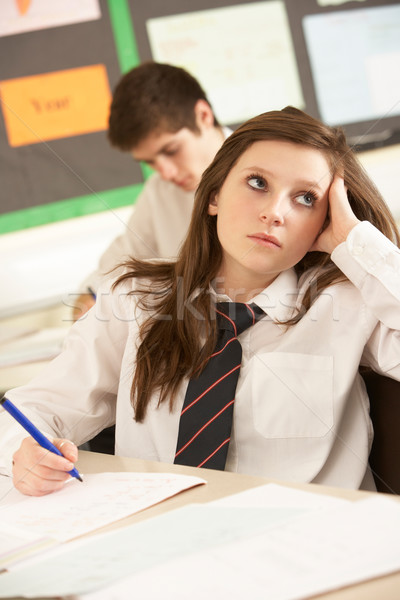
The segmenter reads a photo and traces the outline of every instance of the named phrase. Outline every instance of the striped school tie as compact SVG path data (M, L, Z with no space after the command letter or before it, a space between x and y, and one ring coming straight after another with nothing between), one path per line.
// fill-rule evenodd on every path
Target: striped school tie
M178 464L224 470L231 433L235 393L241 365L242 348L237 336L264 316L264 311L255 304L220 302L216 306L218 333L218 340L214 351L204 369L197 378L192 378L189 382L180 419L177 447L174 463Z

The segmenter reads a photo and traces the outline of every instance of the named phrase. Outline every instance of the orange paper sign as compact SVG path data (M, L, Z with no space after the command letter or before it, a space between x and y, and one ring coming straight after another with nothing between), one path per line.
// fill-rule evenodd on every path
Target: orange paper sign
M30 5L30 0L16 0L17 6L18 12L19 10L20 15L24 15L28 10Z
M0 82L1 103L9 144L14 147L99 131L107 129L111 96L106 69L103 64L8 80Z

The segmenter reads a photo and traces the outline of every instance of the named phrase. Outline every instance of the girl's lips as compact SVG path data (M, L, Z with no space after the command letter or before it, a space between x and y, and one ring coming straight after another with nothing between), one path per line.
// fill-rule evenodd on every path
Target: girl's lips
M276 247L280 248L282 246L281 245L277 238L263 233L255 233L257 234L252 234L248 236L248 237L256 243L269 247Z

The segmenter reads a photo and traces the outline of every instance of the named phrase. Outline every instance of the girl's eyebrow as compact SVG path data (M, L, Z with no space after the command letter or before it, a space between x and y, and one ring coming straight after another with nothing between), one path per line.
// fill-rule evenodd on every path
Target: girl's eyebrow
M324 191L317 182L313 181L302 180L299 184L300 185L309 189L310 190L316 190L320 192L321 193L325 192Z

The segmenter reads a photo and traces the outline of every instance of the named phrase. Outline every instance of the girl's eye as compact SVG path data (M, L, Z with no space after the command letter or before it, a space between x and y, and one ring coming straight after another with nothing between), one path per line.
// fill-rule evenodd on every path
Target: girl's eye
M251 175L247 180L248 184L254 189L259 190L265 190L267 186L266 180L263 177L255 175Z
M311 207L315 204L316 199L315 195L311 192L310 192L296 196L296 202L307 207Z

